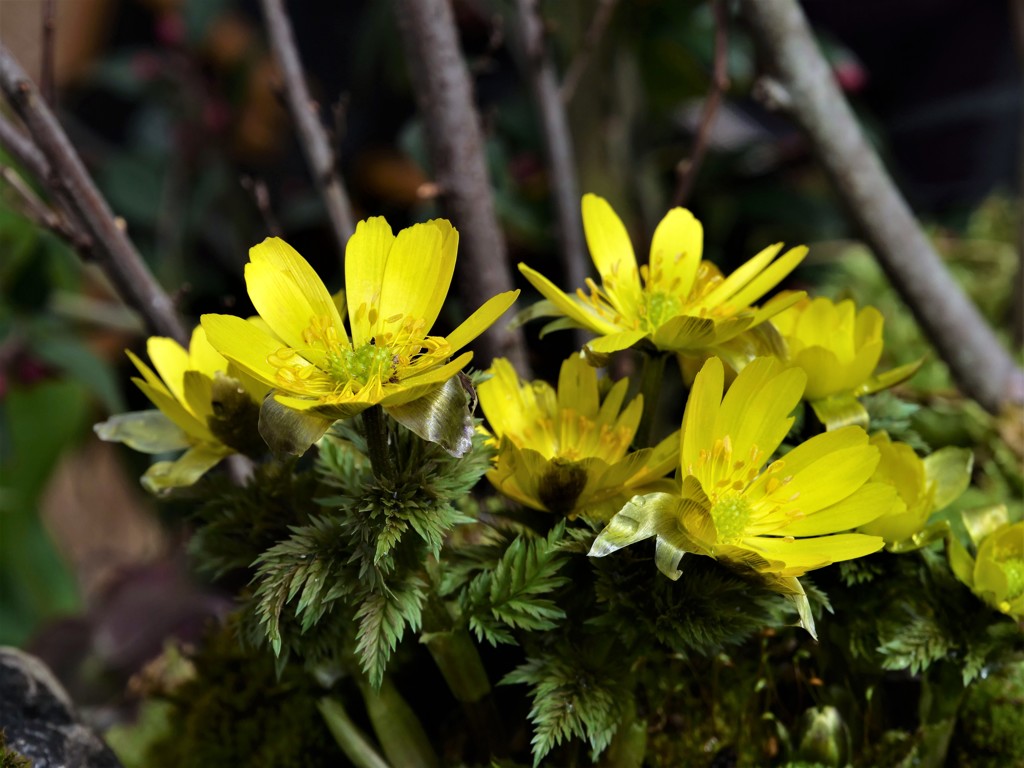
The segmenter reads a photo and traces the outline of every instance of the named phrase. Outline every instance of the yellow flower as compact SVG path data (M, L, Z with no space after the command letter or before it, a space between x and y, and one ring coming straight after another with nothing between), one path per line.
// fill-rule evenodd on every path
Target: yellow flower
M588 351L601 357L644 341L661 350L692 354L712 350L770 318L802 297L802 293L779 294L759 309L752 304L783 280L806 256L806 247L793 248L776 260L782 244L771 245L725 278L716 266L702 259L703 231L700 223L687 209L673 208L656 227L650 251L650 264L638 268L634 251L624 225L604 199L589 193L582 200L583 223L591 255L602 280L601 288L588 278L589 295L579 288L573 297L565 294L546 278L522 263L518 268L545 298L519 316L522 321L540 317L562 317L546 326L543 332L577 326L600 335L587 344Z
M963 547L954 538L950 539L950 562L955 574L976 594L995 609L1018 620L1024 620L1024 522L1006 523L987 534L979 545L976 559L972 559Z
M655 447L629 452L641 415L644 402L639 395L623 408L628 380L618 380L601 400L596 370L580 355L574 355L562 363L557 391L544 381L521 382L507 359L496 359L491 370L492 377L478 387L480 405L500 445L495 466L486 476L500 492L531 508L574 517L581 514L592 519L608 519L632 493L673 485L662 477L673 468L678 454L678 431Z
M142 484L152 493L191 485L223 458L235 452L249 452L259 440L256 431L259 404L268 389L230 367L228 362L209 343L203 328L197 327L193 332L188 351L171 338L151 337L147 343L147 352L156 372L130 351L128 355L143 377L132 379L158 410L119 414L94 427L100 439L122 442L138 451L154 454L187 449L175 462L155 462L143 476Z
M273 237L252 248L245 274L249 297L271 332L265 332L234 316L206 315L201 319L212 344L229 360L276 391L264 403L259 430L275 450L302 454L336 420L350 417L374 405L384 406L392 416L427 439L420 412L411 416L402 409L425 396L439 391L471 361L471 351L450 359L488 327L513 304L518 291L504 292L488 301L446 337L428 335L447 295L455 265L459 233L445 220L435 220L402 230L396 238L386 221L379 217L360 222L347 246L345 264L350 339L334 300L309 264L284 241Z
M873 376L883 350L883 315L873 307L865 307L857 311L851 299L835 303L826 298L805 299L779 313L771 321L784 339L789 363L803 369L808 378L805 396L822 422L830 429L847 424L868 425L868 414L855 398L890 387L910 377L922 365L920 361L893 369L877 376Z
M858 528L859 532L883 537L889 547L907 551L927 542L913 539L923 531L931 514L946 507L962 494L969 484L973 455L969 449L947 447L933 453L922 460L909 445L892 441L884 431L872 436L870 442L880 449L881 459L872 479L893 486L899 496L895 504L886 514Z
M860 427L849 427L814 436L765 467L794 422L790 414L803 395L804 373L771 358L757 358L739 373L723 399L724 367L720 360L712 357L697 376L685 408L682 431L681 469L684 479L679 494L656 493L633 498L612 520L596 540L589 554L600 557L640 540L657 535L656 560L659 568L672 578L679 578L678 563L685 552L711 556L755 571L796 600L803 624L813 633L813 624L803 590L796 578L810 570L875 552L883 546L883 538L845 532L871 521L891 507L897 495L891 486L869 480L879 461L879 450L869 444L867 434Z

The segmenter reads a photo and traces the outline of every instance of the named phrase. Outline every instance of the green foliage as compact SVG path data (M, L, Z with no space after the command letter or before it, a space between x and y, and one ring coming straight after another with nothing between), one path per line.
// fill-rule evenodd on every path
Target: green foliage
M259 626L282 666L291 655L308 660L343 657L345 647L352 651L373 687L379 687L387 664L408 629L420 631L427 584L425 563L439 556L446 537L456 525L472 521L455 506L488 468L491 453L477 437L473 453L460 460L393 423L389 427L398 475L394 482L377 479L367 458L365 438L353 422L341 422L321 444L315 473L328 493L304 504L305 523L277 533L281 538L256 556L255 588L245 627ZM323 624L348 626L347 631L324 632ZM245 633L259 644L259 634Z
M312 500L316 485L312 472L297 470L296 461L257 464L252 477L246 485L240 487L226 481L211 481L209 499L199 507L193 518L196 529L189 543L189 551L198 570L218 579L232 571L253 568L259 556L289 535L292 527L305 525L309 520L309 513L315 508Z
M620 635L627 644L657 642L677 653L711 656L726 648L736 646L766 627L782 627L793 608L784 598L753 579L735 572L707 557L684 557L680 564L683 574L678 581L672 582L656 570L641 548L616 552L614 557L593 561L597 577L595 591L603 610L591 623Z
M633 695L630 688L628 667L609 658L607 643L592 642L580 647L567 643L561 643L550 650L537 653L503 679L500 684L528 684L531 688L531 707L529 718L535 732L531 741L535 767L555 747L572 738L584 740L591 748L591 759L595 760L610 744L627 704L626 698Z
M246 766L250 768L283 768L339 765L342 757L316 707L316 701L323 691L298 667L289 667L279 675L271 657L263 652L254 654L241 651L229 627L204 644L194 661L196 676L164 695L172 705L167 732L150 746L145 764L149 768L184 768L188 766Z
M894 670L907 669L913 674L917 674L929 668L932 664L945 658L956 648L955 642L947 635L936 616L925 606L908 606L891 618L887 618L879 623L879 641L878 651L884 658L882 662L883 669Z
M913 416L921 410L919 405L902 400L890 391L886 390L875 394L864 397L861 401L868 413L871 432L886 431L893 440L908 444L918 453L927 453L930 447L913 426Z
M487 640L491 645L516 642L511 630L540 631L554 629L566 613L549 597L569 581L559 573L567 558L558 546L566 525L562 522L555 526L545 538L536 538L524 533L515 538L491 567L478 573L468 584L460 599L464 615L468 616L469 626L480 641Z
M960 710L950 754L956 765L966 768L999 768L1024 765L1024 727L1022 727L1021 714L1024 710L1024 662L1017 661L993 670L987 677L976 682L968 688Z
M390 583L386 591L370 591L361 602L355 615L358 625L356 652L362 669L369 677L371 685L376 689L380 687L387 664L393 652L403 637L406 625L413 631L419 631L422 621L422 610L426 595L424 582L413 576L409 576L402 583Z
M32 768L32 761L7 746L5 731L0 727L0 768Z

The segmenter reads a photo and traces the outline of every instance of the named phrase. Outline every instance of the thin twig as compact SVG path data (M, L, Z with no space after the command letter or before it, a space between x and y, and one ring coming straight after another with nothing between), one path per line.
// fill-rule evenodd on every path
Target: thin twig
M284 82L284 93L297 128L301 146L310 168L311 173L323 199L342 257L348 240L355 231L355 221L348 195L341 181L336 158L320 119L320 107L311 97L303 73L291 25L281 0L261 0L269 39Z
M0 176L24 204L26 216L37 224L53 231L62 236L68 236L59 217L35 192L13 168L0 164Z
M595 13L585 34L582 45L570 62L561 86L560 95L562 102L567 105L571 102L581 79L587 68L593 53L604 34L610 22L617 0L599 0Z
M0 114L0 146L6 151L41 185L45 185L51 174L50 166L47 160L27 135L4 117Z
M67 206L75 220L90 237L93 245L92 253L127 302L142 314L152 331L187 343L187 335L170 299L151 273L127 236L123 220L115 218L108 205L95 186L63 130L41 97L38 90L5 46L0 43L0 88L11 105L27 126L37 148L42 154L50 168L46 181L62 204Z
M714 19L715 31L712 78L709 91L705 99L690 158L682 160L677 167L677 185L672 199L671 207L684 206L691 192L708 147L712 127L724 94L729 87L728 66L728 11L723 0L713 0L711 6Z
M1016 366L980 313L951 276L866 139L841 92L796 0L739 0L739 15L749 26L758 48L789 95L790 114L803 127L816 153L893 284L912 311L964 392L992 411L998 411L1004 403L1024 403L1024 372Z
M40 89L45 100L52 108L56 108L55 67L55 58L56 54L55 41L56 0L44 0L42 10L43 14L42 37L42 53L40 83Z
M257 179L244 174L240 179L241 186L249 193L261 216L268 234L272 236L282 236L282 230L271 207L268 187L262 179Z
M474 107L470 79L459 45L450 0L397 0L394 7L420 113L423 117L428 148L442 200L459 230L461 239L461 265L455 270L462 296L474 308L485 299L514 287L507 259L506 245L497 220L492 189L484 159L484 142L479 115ZM499 322L487 330L474 345L479 355L475 364L484 367L496 356L506 356L524 378L530 376L524 337L520 329L509 330L504 322Z
M526 71L540 114L548 164L548 178L553 190L565 281L570 286L582 287L588 274L581 223L580 200L573 146L564 105L560 98L556 73L544 37L544 29L539 13L537 0L517 0L516 20L526 59Z

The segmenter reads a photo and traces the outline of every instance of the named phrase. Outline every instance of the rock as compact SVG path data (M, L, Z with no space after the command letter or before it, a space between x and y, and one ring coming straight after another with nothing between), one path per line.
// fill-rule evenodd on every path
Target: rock
M79 722L68 695L47 667L37 658L12 647L0 647L0 726L5 732L8 747L30 759L34 768L121 768L119 761L98 736Z

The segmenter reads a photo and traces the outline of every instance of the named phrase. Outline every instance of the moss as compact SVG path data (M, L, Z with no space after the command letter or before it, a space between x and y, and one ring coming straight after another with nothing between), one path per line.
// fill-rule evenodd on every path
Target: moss
M269 655L247 653L240 650L230 631L225 630L213 638L194 659L196 676L167 695L173 706L168 717L169 731L151 745L145 764L153 768L179 768L183 766L236 766L240 768L292 768L339 765L344 760L316 707L316 700L323 693L301 670L288 667L278 679L273 660Z
M0 729L0 768L31 768L32 764L30 760L14 750L8 747L6 741L6 735L3 729Z
M1019 661L997 669L985 679L979 680L968 688L959 715L948 764L971 768L1024 768L1024 721L1021 716L1024 711L1024 661Z

